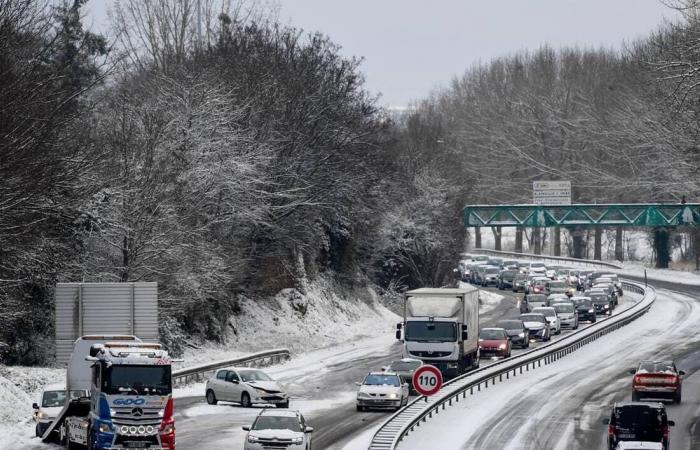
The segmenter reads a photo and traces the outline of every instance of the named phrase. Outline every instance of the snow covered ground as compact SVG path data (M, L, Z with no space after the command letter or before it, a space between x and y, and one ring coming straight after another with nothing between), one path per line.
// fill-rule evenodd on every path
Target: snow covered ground
M682 341L685 346L700 342L700 337L695 331L700 320L700 305L685 296L662 292L650 312L619 330L603 337L555 363L524 374L482 391L447 409L406 437L399 448L404 449L445 448L553 449L566 448L600 448L599 438L588 446L573 445L575 435L588 433L594 436L603 436L606 432L599 425L615 397L629 395L627 368L636 366L641 359L666 355ZM346 449L361 448L362 443L355 442ZM685 432L676 428L675 432Z

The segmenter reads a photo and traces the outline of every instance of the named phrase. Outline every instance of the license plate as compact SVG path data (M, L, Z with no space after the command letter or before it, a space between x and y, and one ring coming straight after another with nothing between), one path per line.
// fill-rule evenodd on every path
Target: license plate
M635 435L633 434L620 434L619 437L621 439L634 439L635 437Z
M126 441L124 445L128 448L146 448L149 444L148 442L136 441Z

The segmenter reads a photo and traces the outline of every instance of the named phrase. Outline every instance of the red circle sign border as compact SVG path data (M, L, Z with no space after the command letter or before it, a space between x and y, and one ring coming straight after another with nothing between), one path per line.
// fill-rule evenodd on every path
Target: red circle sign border
M437 367L430 365L423 365L416 370L413 375L412 379L413 387L416 391L418 393L425 396L430 396L434 395L439 391L442 386L443 381L441 371ZM434 374L437 379L437 383L434 389L430 390L424 390L418 385L417 381L420 376L424 372L430 372Z

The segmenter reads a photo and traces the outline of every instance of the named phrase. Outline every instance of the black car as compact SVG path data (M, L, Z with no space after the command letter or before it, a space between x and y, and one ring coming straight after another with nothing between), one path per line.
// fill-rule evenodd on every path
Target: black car
M579 317L579 322L588 321L594 324L596 321L596 311L592 301L589 297L572 297L575 307Z
M503 259L499 258L490 258L486 263L486 265L497 267L499 267L499 268L503 266Z
M519 272L517 272L515 277L514 278L512 287L512 291L515 292L525 292L526 284L528 278L527 275Z
M506 288L514 288L514 281L518 273L513 270L505 270L501 271L498 277L498 283L497 285L499 290L503 290Z
M652 402L621 402L614 405L609 419L605 419L603 423L608 425L608 445L610 450L614 450L620 441L641 441L662 443L665 450L669 449L669 427L675 425L674 421L668 420L665 407L662 403Z
M497 323L495 327L503 328L506 332L513 346L518 346L521 348L529 348L529 331L521 320L517 319L510 319L508 320L502 320Z
M611 315L614 308L614 303L611 297L604 293L590 293L589 296L595 308L596 314L607 315Z

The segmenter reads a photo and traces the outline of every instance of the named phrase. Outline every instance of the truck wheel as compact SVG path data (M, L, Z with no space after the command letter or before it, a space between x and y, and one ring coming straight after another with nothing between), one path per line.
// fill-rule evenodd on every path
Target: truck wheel
M242 407L248 408L252 407L252 405L250 397L248 393L246 392L244 392L241 397L241 402L240 402Z
M211 389L207 391L206 396L207 403L210 405L217 405L218 401L216 398L216 396L213 390L211 390Z

